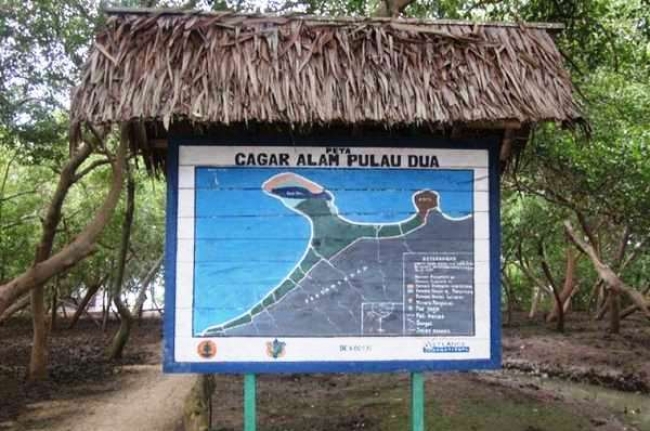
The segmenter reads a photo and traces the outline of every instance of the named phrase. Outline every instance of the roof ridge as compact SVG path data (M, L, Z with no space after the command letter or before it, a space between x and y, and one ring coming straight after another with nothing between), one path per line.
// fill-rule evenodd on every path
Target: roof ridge
M174 8L147 8L125 7L107 7L102 10L109 15L179 15L194 16L217 17L221 16L230 18L239 16L245 18L279 18L337 24L376 23L389 23L394 22L415 25L448 25L494 27L505 27L541 29L552 32L560 31L565 28L564 24L558 23L534 22L473 21L464 20L440 19L403 18L348 16L320 16L297 12L285 14L265 13L244 13L228 11L187 10Z

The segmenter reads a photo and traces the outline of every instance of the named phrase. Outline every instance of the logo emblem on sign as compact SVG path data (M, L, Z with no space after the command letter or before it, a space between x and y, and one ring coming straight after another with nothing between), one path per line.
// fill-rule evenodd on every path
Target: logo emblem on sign
M428 341L424 346L422 350L425 353L469 353L470 347L461 342L444 342Z
M217 352L217 348L215 342L208 340L206 340L199 343L197 347L197 354L203 358L207 359L211 358L215 356Z
M275 359L285 356L285 351L286 343L278 340L279 339L275 339L266 343L266 351L268 356Z

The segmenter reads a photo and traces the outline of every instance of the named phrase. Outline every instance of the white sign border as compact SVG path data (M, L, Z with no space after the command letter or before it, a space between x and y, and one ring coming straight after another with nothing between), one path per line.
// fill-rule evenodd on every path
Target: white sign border
M437 156L440 162L440 169L474 169L474 190L475 226L475 311L476 333L474 337L427 336L397 337L284 337L280 340L285 343L285 354L277 359L267 355L267 343L272 340L268 337L192 337L193 254L183 249L185 240L194 238L194 173L196 167L234 167L234 154L242 152L279 152L323 154L325 147L235 146L207 145L180 145L178 149L178 177L176 231L176 272L174 339L173 361L180 363L277 363L281 362L420 361L490 360L491 336L490 252L489 199L490 194L488 149L398 148L345 147L358 154L409 154ZM214 342L217 347L217 354L211 358L202 358L197 351L198 344L207 340ZM454 351L459 345L470 350L465 352ZM430 350L432 345L440 346L435 353Z

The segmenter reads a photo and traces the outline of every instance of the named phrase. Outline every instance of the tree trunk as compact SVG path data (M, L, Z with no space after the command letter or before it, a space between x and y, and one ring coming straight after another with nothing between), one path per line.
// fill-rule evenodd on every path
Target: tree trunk
M538 253L541 260L541 264L543 272L548 281L551 286L553 296L555 300L555 307L557 310L557 324L556 328L558 332L564 332L565 328L564 321L564 311L562 298L560 296L559 289L550 269L547 258L543 241L538 241Z
M132 326L132 316L122 315L119 328L117 332L114 336L108 351L107 355L110 360L114 360L121 359L123 355L123 351L126 344L129 338Z
M596 303L596 310L599 315L596 320L602 319L604 312L602 314L598 312L598 310L605 309L607 304L608 298L608 291L603 281L598 285L598 289Z
M611 298L610 291L605 291L605 293L603 296L602 305L597 309L596 314L594 317L596 321L599 321L603 319L603 318L607 313L610 309L610 304Z
M130 311L122 300L121 293L124 277L127 256L133 219L135 202L135 184L127 165L127 196L125 216L123 221L121 241L113 290L113 300L120 317L120 326L112 341L111 345L108 351L108 356L110 360L120 359L129 336L132 323L132 316Z
M20 298L11 305L0 317L0 324L6 321L12 316L16 313L26 308L30 303L30 296L29 294Z
M506 297L506 319L504 323L507 327L512 323L513 307L514 301L512 297L513 296L511 286L509 282L508 278L504 273L502 277L502 284Z
M141 319L144 303L146 299L146 292L149 286L154 280L159 270L161 265L164 258L164 254L162 254L150 269L142 280L140 290L137 297L135 302L131 310L132 315L138 314L138 319Z
M577 257L572 246L568 245L566 249L566 262L565 277L563 286L559 296L562 303L562 308L563 314L567 314L564 312L568 309L568 305L574 293L574 290L576 286L575 279L575 273L577 261ZM555 321L559 314L557 301L552 310L547 317L547 322Z
M58 304L58 277L57 280L52 290L51 306L51 310L50 331L54 332L56 329L56 323Z
M531 320L535 318L541 297L541 290L539 287L535 286L533 288L533 295L532 297L530 310L528 316Z
M92 147L85 143L70 159L61 172L58 184L49 206L45 217L42 222L42 230L41 239L35 254L33 269L43 262L50 258L56 234L56 229L61 219L63 204L68 192L75 182L77 168L92 154ZM31 303L33 326L33 333L32 350L29 368L28 379L33 381L46 379L47 375L47 331L45 319L44 288L47 278L31 286Z
M0 287L0 315L4 312L17 298L35 288L44 284L52 277L70 268L93 252L96 241L111 217L120 197L124 174L124 168L128 144L128 128L124 124L121 128L121 135L115 159L111 162L113 172L111 186L104 202L91 221L77 237L60 251L44 260L38 262L22 274ZM65 193L69 187L64 187L71 181L77 181L79 176L73 175L71 180L67 177L68 167L74 173L81 163L77 157L82 150L80 150L64 168L59 183L61 190L58 185L53 201L58 201L61 193ZM50 211L53 211L55 216L60 217L61 208L55 205L51 205L44 223L49 223L54 220L50 216ZM43 243L38 248L48 245ZM84 144L81 149L88 148ZM46 232L44 228L44 237Z
M160 316L164 316L161 308L157 302L156 301L155 288L155 284L151 282L150 287L150 293L152 300L152 302L156 310Z
M101 328L103 333L105 333L107 329L108 321L110 318L110 309L112 302L112 298L109 293L107 289L103 290L102 313L102 324Z
M621 300L619 292L611 291L610 294L610 327L609 329L611 334L620 334L621 310ZM612 268L615 271L621 271L631 233L630 228L626 226L622 235Z
M610 333L615 334L620 334L621 307L620 296L618 292L612 291L610 294Z
M595 308L594 312L598 312L600 289L601 291L602 280L598 279L591 289L588 297L586 302L587 306L587 310L591 313L593 304L595 301Z
M0 284L4 284L5 276L5 261L5 248L3 242L4 235L2 227L4 225L3 220L3 206L5 199L5 191L12 165L17 158L18 154L14 153L8 161L6 166L2 177L2 181L0 181ZM0 310L0 316L4 315Z
M83 313L88 305L88 304L92 298L97 292L103 284L103 279L102 281L92 284L88 288L88 289L81 302L78 306L76 310L68 327L70 329L74 328Z
M561 333L565 331L565 315L563 307L563 302L559 294L558 290L554 288L553 290L553 294L555 301L555 305L558 309L556 330Z
M639 309L638 305L634 304L625 308L621 313L620 320L624 319L639 310ZM644 297L650 293L650 284L643 292L642 294ZM650 302L650 298L647 298L647 301Z
M48 332L46 324L46 320L44 294L44 290L43 286L39 286L31 290L31 305L33 328L33 339L28 374L28 380L33 381L45 380L47 377L47 340Z

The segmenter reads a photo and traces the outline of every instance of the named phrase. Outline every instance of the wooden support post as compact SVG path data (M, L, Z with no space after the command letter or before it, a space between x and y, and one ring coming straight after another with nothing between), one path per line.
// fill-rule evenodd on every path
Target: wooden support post
M256 431L256 374L244 374L244 431Z
M425 431L425 426L424 414L425 408L425 401L424 378L422 372L411 373L411 421L412 425L411 427L412 431Z

